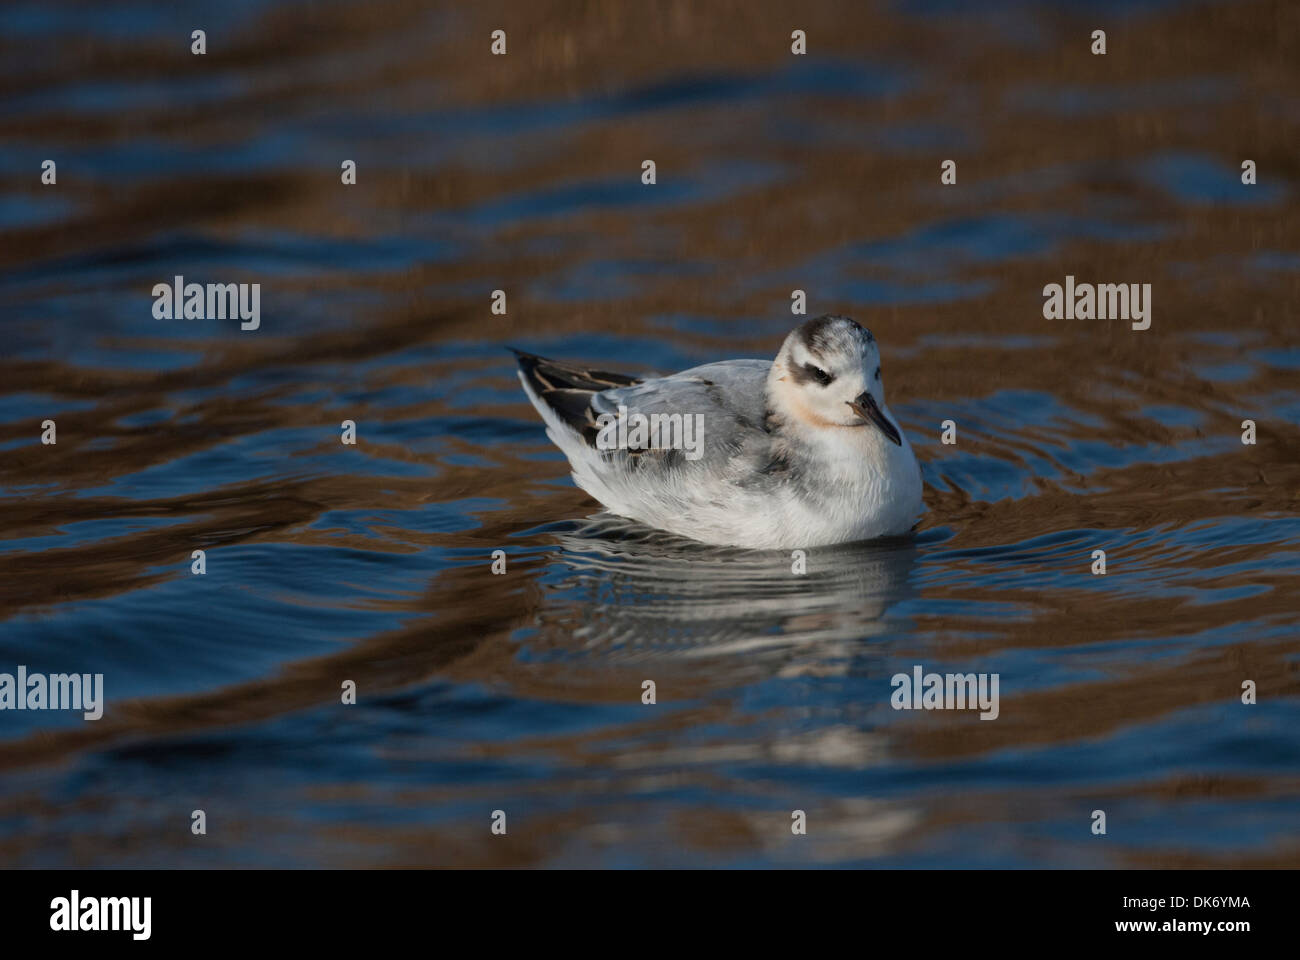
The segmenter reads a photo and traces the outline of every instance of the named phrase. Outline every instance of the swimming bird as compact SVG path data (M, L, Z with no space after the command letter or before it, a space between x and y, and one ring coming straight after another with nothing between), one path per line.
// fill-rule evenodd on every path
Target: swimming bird
M885 402L879 348L871 332L845 316L824 316L806 321L787 336L774 361L742 358L701 365L667 377L644 379L577 366L515 350L524 391L547 425L547 434L571 462L573 481L613 514L709 544L757 549L812 547L904 534L914 526L922 509L922 477L911 447Z

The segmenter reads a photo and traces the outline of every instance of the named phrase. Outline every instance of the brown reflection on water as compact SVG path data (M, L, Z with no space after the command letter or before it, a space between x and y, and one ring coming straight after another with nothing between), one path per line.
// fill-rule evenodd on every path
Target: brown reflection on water
M787 316L789 291L806 264L854 246L901 240L933 224L1007 214L1068 223L1045 254L932 252L898 270L856 253L846 272L864 282L969 284L970 293L940 302L817 302L814 311L850 311L882 341L892 407L924 404L929 420L901 418L943 477L936 412L1008 390L1044 393L1079 419L962 432L961 453L1009 464L1032 479L1032 496L930 487L922 531L948 530L943 551L1013 545L1058 531L1134 532L1295 511L1300 493L1300 431L1267 405L1295 393L1296 370L1254 361L1238 380L1212 373L1263 351L1295 348L1300 274L1253 266L1256 254L1300 251L1299 7L1251 2L1163 10L1110 24L1107 57L1087 54L1088 19L1036 9L1025 36L1014 12L913 17L881 5L541 3L450 7L384 2L273 10L220 41L201 67L246 81L202 109L40 110L12 118L6 136L82 151L150 137L204 151L271 136L281 119L323 118L314 169L286 161L235 172L168 171L115 183L60 166L60 190L74 210L57 222L10 228L0 238L0 267L35 276L0 299L16 337L39 340L56 318L32 314L30 299L80 278L76 258L145 250L169 229L223 240L262 231L378 245L385 237L450 235L461 255L420 257L400 270L330 268L275 277L276 290L323 314L216 341L160 339L106 328L104 350L196 350L200 363L174 370L0 358L1 389L90 404L59 415L58 446L14 446L0 460L0 526L13 538L49 536L85 519L171 518L179 522L88 543L0 554L0 618L39 617L55 604L116 596L173 578L194 549L266 542L403 553L436 546L487 558L502 543L533 548L499 581L482 562L431 569L424 590L384 601L415 620L250 682L196 694L122 702L100 722L0 741L0 768L32 770L125 742L245 725L335 700L342 676L369 692L392 692L436 677L554 703L619 704L636 695L654 647L630 654L617 639L650 629L627 605L557 609L539 573L568 556L551 532L520 532L595 511L543 451L540 424L531 446L453 437L426 453L396 442L366 441L369 456L431 469L425 477L294 470L294 458L336 450L340 416L378 425L465 415L446 398L322 407L292 397L331 386L332 370L426 347L573 333L665 337L664 314L723 320L670 332L711 357L772 354L782 333L753 319ZM528 838L505 846L452 827L355 826L328 840L303 824L274 823L288 843L338 863L508 865L576 864L621 847L645 848L654 805L629 797L664 785L762 793L713 769L715 761L747 759L865 769L892 755L957 762L1003 750L1078 742L1239 696L1242 677L1255 678L1261 700L1300 695L1300 636L1195 647L1174 660L1118 660L1103 678L1023 691L993 724L963 714L870 732L844 727L682 745L687 730L744 722L737 688L768 677L828 672L849 625L858 637L915 575L914 560L888 568L880 606L864 613L863 586L834 580L784 604L779 643L753 650L729 647L748 638L703 597L654 581L703 641L652 660L660 684L694 705L617 728L463 744L466 757L532 756L593 772L593 780L520 785L520 792L618 800L597 823L582 809L536 814ZM1295 570L1263 565L1277 544L1227 544L1176 553L1153 539L1112 558L1114 574L1172 564L1207 590L1266 584L1267 592L1192 606L1183 597L982 582L983 559L946 558L943 580L918 585L917 635L891 644L895 656L974 658L1022 649L1065 651L1140 638L1183 638L1240 623L1293 623L1300 598ZM1296 777L1185 775L1094 792L1069 785L887 800L826 797L815 842L780 854L814 863L922 849L933 831L1000 824L1006 843L1053 857L1103 857L1076 844L1017 835L1012 826L1123 791L1160 805L1193 797L1265 799L1295 793ZM666 108L623 98L686 77L756 81L789 68L788 24L805 28L818 55L881 68L907 81L884 95L735 96ZM286 457L283 476L222 483L188 495L135 498L85 492L250 434L321 427L320 447ZM64 56L0 80L0 100L73 84L166 83L200 69L185 50L158 37L84 38ZM652 156L663 184L680 175L716 186L675 204L594 206L550 216L530 210L478 227L468 212L577 183L631 177ZM1139 170L1143 158L1184 151L1212 157L1231 172L1248 156L1280 199L1256 205L1189 202ZM1041 288L1066 276L1154 284L1153 329L1138 335L1120 321L1045 322ZM654 834L701 853L763 851L788 820L680 804ZM501 501L466 531L391 530L384 539L314 527L329 510L407 510L474 497ZM370 115L417 118L405 140L417 160L363 163L357 187L341 191L335 168L353 145L324 121ZM375 364L356 376L367 388L419 387L473 369L476 384L510 384L502 362L447 357L420 366ZM584 119L486 134L444 118L518 104L614 103ZM1100 863L1133 866L1296 866L1295 844L1261 855L1122 848ZM642 281L616 293L561 297L551 284L590 262L640 261ZM1079 444L1186 449L1180 457L1072 466ZM1048 558L1007 558L1002 574L1086 568L1090 544ZM408 788L398 799L414 808L489 795L478 787L440 784ZM377 304L355 325L327 315L332 298L363 292ZM484 420L535 419L521 397L472 411ZM958 610L959 603L996 599L1020 612L1000 621ZM1246 416L1260 421L1258 446L1200 446L1218 437L1234 441ZM510 55L484 58L490 30L508 22ZM488 314L486 293L509 280L509 316ZM238 379L289 370L284 382L236 392ZM938 163L957 157L961 187L938 188ZM0 444L32 437L31 422L0 423ZM778 172L748 184L732 172L743 160ZM1101 237L1070 226L1093 217L1124 227ZM124 416L168 410L165 425L124 426ZM84 837L86 863L111 857L111 843ZM522 659L516 631L536 625L530 647L550 658ZM1148 412L1175 406L1196 425L1172 426ZM31 809L29 794L0 797L0 815ZM629 598L655 565L620 572ZM909 129L939 129L934 146L914 146ZM365 786L343 782L309 790L343 797ZM839 138L803 142L796 120ZM249 834L272 826L245 810ZM422 135L422 113L445 119Z

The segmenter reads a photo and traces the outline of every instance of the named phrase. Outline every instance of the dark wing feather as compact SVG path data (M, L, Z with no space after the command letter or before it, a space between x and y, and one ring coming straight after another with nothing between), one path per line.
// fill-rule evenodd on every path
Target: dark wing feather
M590 404L593 395L612 388L634 386L641 383L641 379L622 374L580 367L510 348L516 356L520 369L533 391L566 423L582 434L589 444L595 445L596 419Z

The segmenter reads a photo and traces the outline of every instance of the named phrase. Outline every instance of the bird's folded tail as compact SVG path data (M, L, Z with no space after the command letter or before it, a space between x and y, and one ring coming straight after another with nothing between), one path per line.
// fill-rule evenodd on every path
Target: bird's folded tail
M597 370L552 360L509 347L516 356L521 377L536 405L543 404L564 423L593 445L596 428L595 416L591 409L591 399L594 394L613 388L635 385L642 382L639 378L617 373ZM544 418L547 411L538 406Z

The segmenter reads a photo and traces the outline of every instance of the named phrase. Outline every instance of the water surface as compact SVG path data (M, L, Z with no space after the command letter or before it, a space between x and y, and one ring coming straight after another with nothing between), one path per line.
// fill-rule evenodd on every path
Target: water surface
M249 3L188 12L167 4L8 5L0 15L0 319L0 670L103 672L108 702L101 721L58 712L0 712L0 862L7 866L566 866L1191 867L1300 865L1300 466L1298 13L1290 3L991 4L715 5ZM928 512L912 538L812 551L800 577L786 554L744 553L669 540L605 516L574 484L516 383L505 344L636 373L776 352L798 287L814 313L850 313L881 340L889 402L922 459ZM889 677L913 668L1000 674L1000 716L891 710ZM1152 325L1043 319L1042 288L1065 279L1152 284ZM151 288L180 274L191 282L260 282L263 321L155 320ZM792 27L808 31L810 55L789 54ZM1105 58L1087 52L1098 22L1109 31ZM190 30L206 27L209 53L190 55ZM507 57L487 54L496 27L509 34ZM958 161L958 185L939 184L941 160ZM507 811L507 837L489 833L492 810ZM1241 160L1257 161L1259 184L1240 183ZM208 835L190 834L192 810L207 812ZM57 186L38 182L46 158L57 160ZM357 446L340 444L341 421L357 423ZM342 161L357 161L357 185L340 184ZM808 835L791 836L794 809L808 814ZM658 184L640 184L644 159L657 161ZM57 445L40 444L43 420L57 421ZM506 315L489 311L494 289L508 291ZM207 573L190 574L193 550L206 550Z

